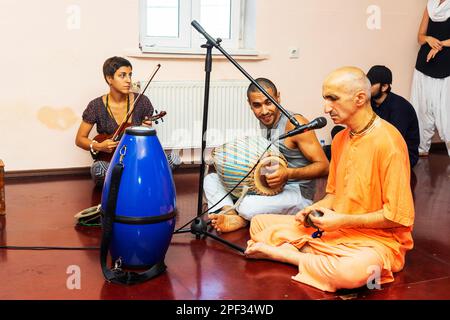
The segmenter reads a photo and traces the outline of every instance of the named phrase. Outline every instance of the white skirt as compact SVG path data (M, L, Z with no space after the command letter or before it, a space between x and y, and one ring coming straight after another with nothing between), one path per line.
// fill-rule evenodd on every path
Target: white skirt
M420 139L419 152L429 152L432 137L434 134L436 126L440 137L446 144L448 153L450 157L450 77L440 79L430 77L415 69L414 70L411 93L411 103L414 107L418 116L420 135Z

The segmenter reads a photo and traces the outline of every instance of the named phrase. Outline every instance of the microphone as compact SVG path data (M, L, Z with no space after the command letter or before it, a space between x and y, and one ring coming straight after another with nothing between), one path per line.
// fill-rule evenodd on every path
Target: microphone
M217 40L215 39L205 31L201 25L195 20L194 19L191 23L192 26L201 34L210 42L214 44L217 44Z
M312 130L323 128L325 126L326 126L327 122L326 118L322 117L318 117L309 123L304 125L302 125L290 131L279 136L277 140L281 140L286 138Z

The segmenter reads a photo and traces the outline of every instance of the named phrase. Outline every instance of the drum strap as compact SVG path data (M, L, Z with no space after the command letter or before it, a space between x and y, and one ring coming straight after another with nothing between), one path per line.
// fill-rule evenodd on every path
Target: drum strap
M140 273L123 271L120 266L116 266L112 269L107 268L107 261L108 251L113 233L113 224L115 219L117 200L122 174L124 167L122 163L117 163L114 167L112 173L111 181L105 212L103 212L102 226L103 230L100 253L100 262L103 274L106 280L113 283L130 285L144 282L153 278L165 271L166 267L163 261L158 262L149 269Z

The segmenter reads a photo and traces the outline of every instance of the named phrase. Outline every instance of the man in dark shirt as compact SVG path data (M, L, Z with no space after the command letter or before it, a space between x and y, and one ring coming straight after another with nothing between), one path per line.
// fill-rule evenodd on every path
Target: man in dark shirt
M411 168L417 163L419 155L418 148L420 141L418 119L416 113L413 107L407 100L391 91L392 77L392 73L390 69L384 66L376 65L371 68L367 74L367 76L371 83L371 101L372 107L376 114L396 127L405 140L408 147L409 156Z

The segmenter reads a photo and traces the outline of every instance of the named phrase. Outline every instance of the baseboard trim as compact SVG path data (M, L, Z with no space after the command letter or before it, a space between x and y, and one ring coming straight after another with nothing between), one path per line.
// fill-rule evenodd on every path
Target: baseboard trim
M50 169L25 170L11 171L5 171L5 180L11 180L27 178L40 178L60 176L79 176L90 175L90 167L76 167L74 168Z
M30 180L39 179L51 178L64 177L69 177L90 176L90 167L76 167L74 168L50 169L28 170L9 171L5 171L4 176L4 181L13 181L25 179L32 179ZM183 171L185 169L190 172L189 168L190 169L197 169L201 166L198 164L182 164L175 172Z

